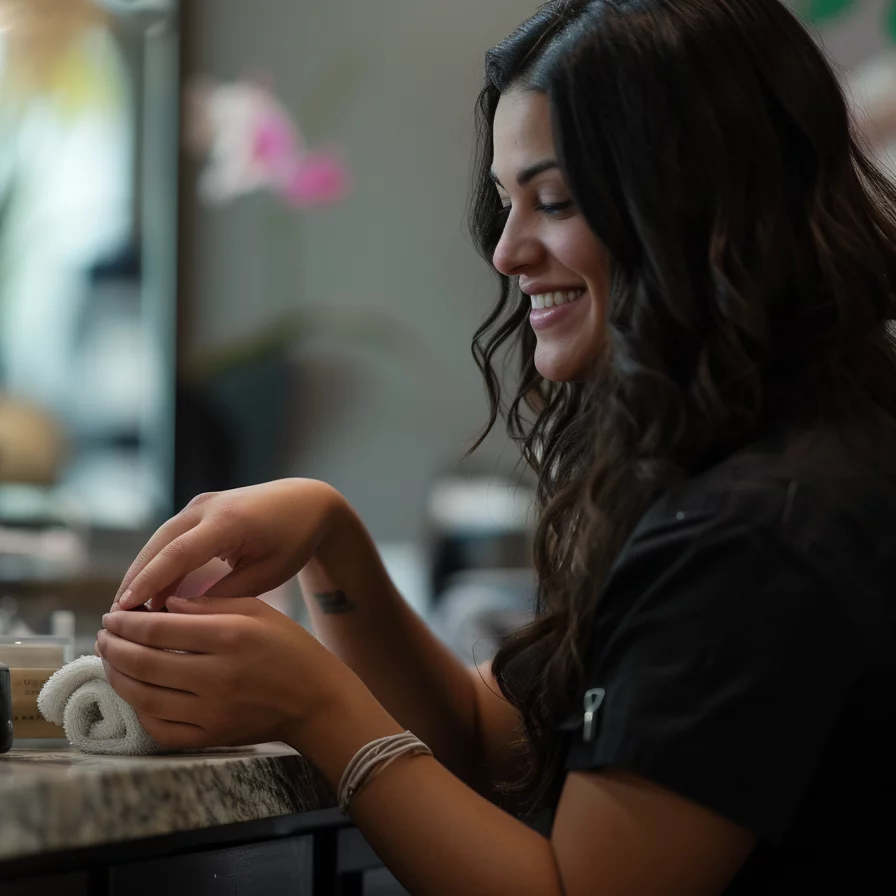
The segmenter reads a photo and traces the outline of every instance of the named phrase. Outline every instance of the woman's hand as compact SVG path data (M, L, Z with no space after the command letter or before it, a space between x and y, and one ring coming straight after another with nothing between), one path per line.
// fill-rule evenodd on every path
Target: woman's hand
M119 696L134 708L142 725L161 745L174 749L198 749L213 746L232 746L277 741L296 742L296 733L306 722L328 708L355 683L364 688L349 669L298 624L256 598L173 598L169 599L168 613L109 613L97 638L97 651L104 660L108 681Z
M112 609L135 609L149 602L153 609L163 609L168 598L176 593L185 578L217 558L226 562L231 570L206 593L220 597L266 594L297 574L312 557L325 536L336 509L344 500L339 493L324 483L312 480L287 479L229 491L201 495L159 529L143 549L124 577Z

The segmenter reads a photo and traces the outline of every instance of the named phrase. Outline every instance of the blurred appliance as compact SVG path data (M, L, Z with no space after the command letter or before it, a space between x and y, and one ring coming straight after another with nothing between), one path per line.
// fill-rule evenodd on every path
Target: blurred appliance
M428 547L432 593L436 603L451 578L456 574L473 570L526 569L532 566L533 503L535 494L528 485L497 477L467 477L453 476L438 480L430 492L427 509Z

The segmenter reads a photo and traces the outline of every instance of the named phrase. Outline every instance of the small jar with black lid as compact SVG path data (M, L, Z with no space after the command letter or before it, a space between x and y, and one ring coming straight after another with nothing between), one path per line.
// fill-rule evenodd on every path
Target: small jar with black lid
M6 753L11 749L13 742L13 717L12 692L10 670L8 666L0 663L0 754Z

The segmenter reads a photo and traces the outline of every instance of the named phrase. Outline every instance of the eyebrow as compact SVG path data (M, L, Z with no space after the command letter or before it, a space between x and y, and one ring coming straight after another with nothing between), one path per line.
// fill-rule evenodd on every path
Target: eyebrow
M517 182L519 186L524 186L537 176L546 171L559 168L558 161L551 159L547 159L532 165L522 170L517 176ZM499 186L503 187L493 168L489 172L492 180Z

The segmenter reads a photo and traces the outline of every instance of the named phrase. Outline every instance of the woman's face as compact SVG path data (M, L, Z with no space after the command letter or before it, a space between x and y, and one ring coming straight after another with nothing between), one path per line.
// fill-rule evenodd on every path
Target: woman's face
M586 380L602 348L609 281L609 268L604 248L573 203L556 160L551 124L549 99L543 92L512 90L500 97L493 126L493 175L503 204L510 210L492 261L497 270L510 277L518 277L521 290L532 298L531 322L537 341L534 363L541 376L555 382Z

